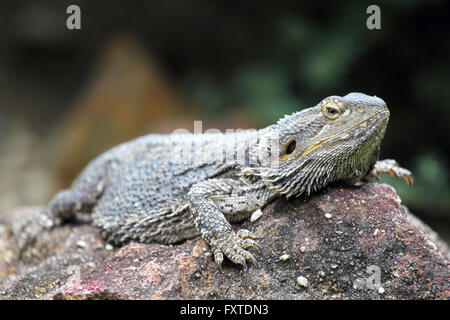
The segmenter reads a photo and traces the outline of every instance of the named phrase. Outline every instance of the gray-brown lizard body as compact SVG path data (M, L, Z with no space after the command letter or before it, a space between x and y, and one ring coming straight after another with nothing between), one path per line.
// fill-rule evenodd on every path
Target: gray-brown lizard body
M58 193L49 205L52 219L56 224L80 211L92 211L93 220L107 240L116 244L123 244L131 241L146 242L174 243L200 235L207 241L213 251L216 262L220 267L224 256L246 268L246 259L255 263L255 258L247 249L251 247L258 247L253 234L246 230L233 231L229 222L240 221L275 197L284 195L288 197L311 192L339 179L353 183L374 174L390 172L410 180L410 173L393 162L382 162L372 171L377 160L379 147L387 125L389 112L383 100L358 93L353 93L344 97L332 96L315 106L285 117L275 125L260 130L221 134L200 134L148 135L117 146L92 161L74 182L71 188Z

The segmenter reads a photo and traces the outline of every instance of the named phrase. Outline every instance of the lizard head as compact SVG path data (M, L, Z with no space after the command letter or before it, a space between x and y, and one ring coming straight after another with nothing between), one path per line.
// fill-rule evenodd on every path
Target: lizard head
M306 192L308 193L336 180L345 180L352 183L366 176L377 159L379 147L388 123L389 111L385 103L382 99L360 93L351 93L343 97L337 96L331 96L323 100L315 106L287 116L279 120L277 124L270 129L278 135L278 160L276 165L266 166L260 172L259 176L272 188L289 197Z

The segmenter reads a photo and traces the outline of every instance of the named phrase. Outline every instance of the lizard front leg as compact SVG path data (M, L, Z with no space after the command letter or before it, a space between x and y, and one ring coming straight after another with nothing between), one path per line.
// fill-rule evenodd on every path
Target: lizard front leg
M246 260L250 261L256 265L256 260L252 254L246 249L253 247L259 250L259 246L255 240L256 236L247 230L239 230L236 234L233 230L226 217L230 220L240 220L253 211L260 208L264 203L264 196L255 196L251 194L251 187L245 185L238 181L231 179L213 179L201 182L192 186L188 194L190 211L197 229L208 244L213 252L215 261L220 269L224 255L229 258L232 262L243 265L244 271L247 271Z
M376 162L372 171L371 176L379 179L378 174L388 174L394 176L398 178L403 178L409 186L410 185L414 184L414 178L411 172L406 169L401 167L395 160L391 159L387 159Z

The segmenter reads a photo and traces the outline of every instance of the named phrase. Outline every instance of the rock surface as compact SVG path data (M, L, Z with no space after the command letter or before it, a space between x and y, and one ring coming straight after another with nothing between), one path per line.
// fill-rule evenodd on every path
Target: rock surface
M228 261L224 262L222 274L218 270L205 243L200 237L174 246L134 243L115 249L104 243L96 229L88 224L66 225L43 234L33 246L19 256L12 230L12 224L25 216L36 214L40 208L19 209L4 216L0 225L0 299L450 299L449 266L449 250L434 233L407 212L393 188L382 184L365 184L359 187L334 186L306 198L288 200L280 199L265 207L262 216L254 222L246 221L237 227L250 229L260 237L261 254L256 254L260 267L249 266L247 274Z

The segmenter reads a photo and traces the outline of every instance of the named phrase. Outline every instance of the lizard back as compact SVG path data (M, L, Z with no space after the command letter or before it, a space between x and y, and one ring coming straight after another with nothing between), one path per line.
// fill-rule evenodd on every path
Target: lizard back
M186 195L193 184L203 180L220 177L238 178L232 169L240 165L240 161L246 161L248 146L253 138L258 135L258 131L245 130L234 133L156 135L152 134L121 144L102 155L86 168L77 180L82 181L93 171L97 171L96 167L109 160L109 170L104 189L93 210L93 220L110 242L123 243L131 241L171 243L194 237L198 235L187 209ZM236 143L242 143L248 141L246 148L237 147ZM238 149L242 154L238 155Z

